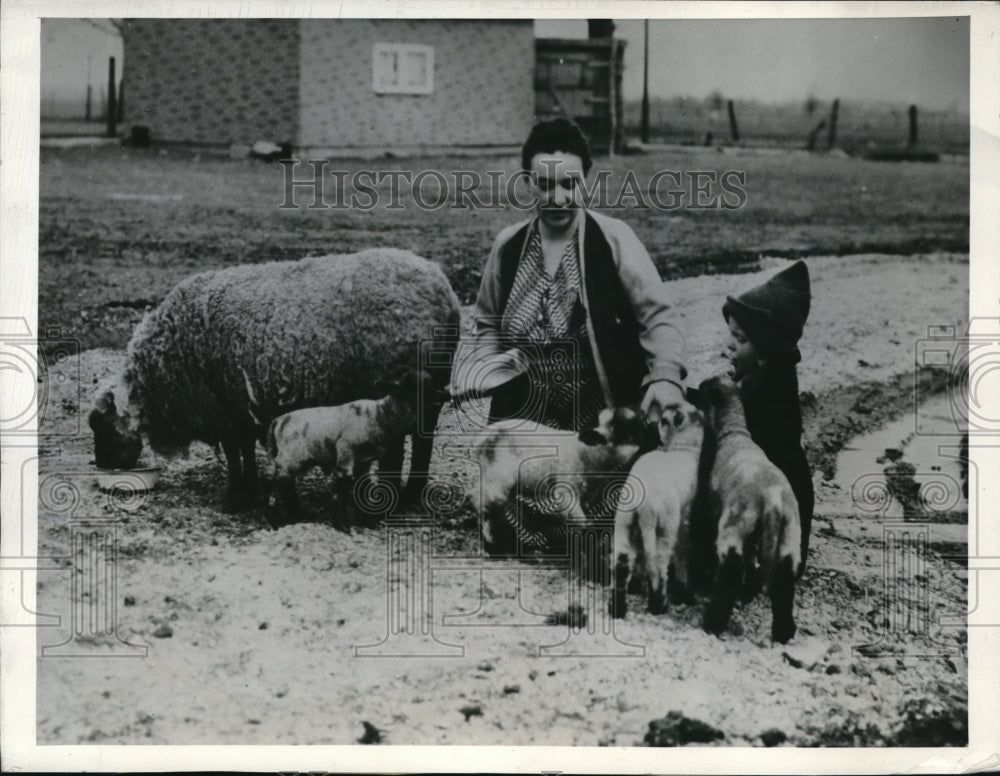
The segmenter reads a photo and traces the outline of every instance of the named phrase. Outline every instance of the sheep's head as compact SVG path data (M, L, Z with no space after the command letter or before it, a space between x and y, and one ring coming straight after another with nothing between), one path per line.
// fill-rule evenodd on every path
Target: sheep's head
M655 445L649 446L650 428L641 412L636 407L621 407L614 409L603 409L599 415L597 427L580 430L579 440L589 445L633 445L641 448L648 447L652 449Z
M128 469L134 467L142 449L142 440L140 434L131 426L130 419L120 398L117 403L114 391L107 390L100 393L89 416L88 421L94 436L95 462L98 467L104 469Z
M741 424L745 423L740 395L738 386L728 376L714 376L703 381L699 386L698 390L699 402L705 412L707 425L718 432L721 425L727 421L735 421Z
M667 448L696 447L700 446L704 433L706 422L705 418L701 411L692 406L688 405L666 413L661 417L658 427L658 435L659 443Z

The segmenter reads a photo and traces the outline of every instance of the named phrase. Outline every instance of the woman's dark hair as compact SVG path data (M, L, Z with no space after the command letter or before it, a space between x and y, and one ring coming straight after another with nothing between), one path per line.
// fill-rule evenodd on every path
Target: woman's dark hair
M522 148L522 168L526 171L530 170L532 158L539 153L546 154L561 152L578 156L582 160L584 176L588 174L592 164L590 147L587 139L577 124L565 118L558 118L540 122L534 125Z

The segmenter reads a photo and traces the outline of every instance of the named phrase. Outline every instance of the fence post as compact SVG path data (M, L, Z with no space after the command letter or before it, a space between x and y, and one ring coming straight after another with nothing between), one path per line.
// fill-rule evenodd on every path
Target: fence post
M732 141L738 143L740 139L736 118L733 100L728 100L728 112Z
M911 147L916 146L918 141L918 110L916 105L910 105L909 110L909 135L908 146Z
M116 136L116 120L117 116L116 99L115 57L109 57L108 83L106 116L107 122L107 136L112 137Z
M839 98L833 101L831 112L827 146L829 151L835 147L837 139L837 127L839 108Z

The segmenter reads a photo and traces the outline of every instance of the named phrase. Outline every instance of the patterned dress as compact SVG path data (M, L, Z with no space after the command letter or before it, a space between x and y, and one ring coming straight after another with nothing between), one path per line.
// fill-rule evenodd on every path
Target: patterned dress
M518 347L525 353L528 364L529 399L520 416L561 430L575 430L594 425L606 402L599 382L586 328L586 316L581 300L583 292L579 268L578 240L573 239L568 243L553 277L546 272L537 223L533 229L515 275L501 324L502 341L505 347ZM529 493L521 493L516 504L508 504L504 516L512 540L516 538L518 554L565 552L567 531L564 518L549 504ZM593 514L593 505L584 505L587 514ZM608 512L608 505L602 505L597 511Z
M577 430L594 424L605 402L596 371L586 327L586 316L581 299L583 292L579 268L578 241L570 240L552 277L545 270L540 234L535 224L514 278L501 325L502 340L506 347L518 347L524 352L530 367L527 375L531 389L531 396L524 409L526 418L562 430Z

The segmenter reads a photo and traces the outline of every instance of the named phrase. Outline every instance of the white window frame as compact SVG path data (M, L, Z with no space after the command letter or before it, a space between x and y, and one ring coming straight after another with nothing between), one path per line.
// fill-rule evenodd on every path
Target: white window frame
M372 73L372 86L375 93L382 94L407 94L420 95L433 93L434 85L434 46L420 44L375 42L373 46ZM406 67L407 60L411 55L423 56L426 63L423 80L415 83L411 78L412 74ZM397 78L395 82L384 72L383 63L388 55L394 56L398 66Z

